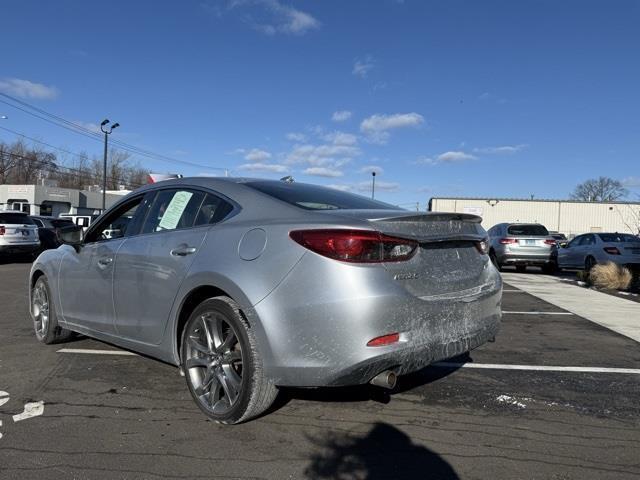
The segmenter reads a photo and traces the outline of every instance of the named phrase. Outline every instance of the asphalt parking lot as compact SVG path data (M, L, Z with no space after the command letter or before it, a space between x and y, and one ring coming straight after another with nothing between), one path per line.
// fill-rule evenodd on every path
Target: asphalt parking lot
M0 264L0 478L100 478L351 479L459 479L504 478L566 479L639 478L640 466L640 344L505 284L503 307L504 313L502 330L495 343L484 345L465 359L453 359L448 366L433 367L401 379L397 390L389 396L374 387L283 391L271 413L254 421L229 428L208 421L198 410L176 368L148 358L127 354L115 347L83 337L62 345L38 345L28 315L27 289L28 264ZM574 367L578 369L539 370L546 366ZM465 361L482 368L458 368ZM59 352L63 347L76 352ZM95 353L78 353L81 348Z

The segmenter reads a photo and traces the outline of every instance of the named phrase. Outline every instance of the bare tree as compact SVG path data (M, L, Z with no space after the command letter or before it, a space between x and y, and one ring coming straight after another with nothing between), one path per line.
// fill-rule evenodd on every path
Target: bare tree
M613 201L621 199L627 196L629 192L620 181L607 177L600 177L596 179L589 179L576 187L570 197L571 199L586 201Z

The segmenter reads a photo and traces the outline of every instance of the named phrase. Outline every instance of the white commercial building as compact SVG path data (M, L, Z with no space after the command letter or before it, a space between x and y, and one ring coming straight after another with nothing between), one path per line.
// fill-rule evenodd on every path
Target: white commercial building
M57 217L61 214L93 215L101 213L102 205L102 192L53 187L42 185L0 185L0 210L18 210L34 215L43 215ZM106 198L106 207L108 208L117 201L121 199L124 192L111 193L107 191Z
M626 202L589 202L566 200L511 199L493 198L432 198L429 203L429 210L437 212L451 212L476 214L482 217L482 225L486 230L496 224L506 222L542 223L548 230L560 232L572 236L587 232L620 232L638 234L640 230L640 203Z

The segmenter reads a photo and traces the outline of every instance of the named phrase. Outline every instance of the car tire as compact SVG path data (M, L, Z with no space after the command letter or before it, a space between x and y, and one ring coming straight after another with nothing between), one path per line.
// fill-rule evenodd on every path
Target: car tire
M60 343L69 339L74 334L70 330L60 327L57 322L57 317L54 304L51 300L51 291L46 277L43 275L37 279L31 292L31 314L34 325L36 337L41 343L48 344Z
M594 257L590 256L588 256L585 260L585 271L590 272L593 267L597 264L597 262Z
M209 298L196 307L185 324L181 338L181 364L189 390L198 407L211 419L221 424L237 424L259 416L271 406L277 395L278 390L271 380L265 377L261 357L254 334L236 303L228 297Z
M527 268L526 265L517 265L515 266L516 272L521 273L525 273Z

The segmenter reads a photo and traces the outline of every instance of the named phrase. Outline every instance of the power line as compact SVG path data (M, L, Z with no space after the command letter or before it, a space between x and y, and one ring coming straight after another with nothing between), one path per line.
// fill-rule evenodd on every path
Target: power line
M4 93L0 93L0 95L27 108L22 108L9 102L2 100L0 102L42 120L94 140L102 142L102 135L78 124L51 113ZM117 140L113 140L110 142L120 148L145 157L168 163L176 163L194 167L212 170L220 170L229 171L229 168L217 167L213 167L178 159L157 153Z

